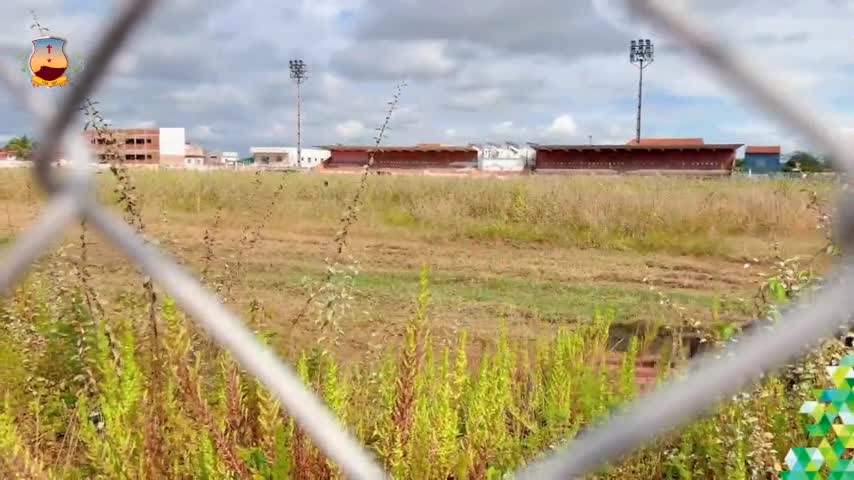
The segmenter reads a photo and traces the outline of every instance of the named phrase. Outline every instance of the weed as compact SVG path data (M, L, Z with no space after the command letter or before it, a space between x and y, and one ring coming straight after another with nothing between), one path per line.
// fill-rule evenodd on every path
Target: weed
M332 259L326 259L326 274L318 287L310 289L305 303L291 322L292 326L301 321L318 296L328 292L330 287L336 284L334 277L341 270L339 266L348 246L350 233L357 221L359 211L362 206L363 198L366 194L368 176L374 163L376 150L382 143L390 124L393 114L398 107L401 95L407 83L401 82L396 86L396 91L388 105L388 109L383 122L375 138L375 151L370 152L368 161L364 167L357 189L352 199L347 205L344 213L339 222L339 227L334 239L335 249ZM355 266L348 270L354 270Z

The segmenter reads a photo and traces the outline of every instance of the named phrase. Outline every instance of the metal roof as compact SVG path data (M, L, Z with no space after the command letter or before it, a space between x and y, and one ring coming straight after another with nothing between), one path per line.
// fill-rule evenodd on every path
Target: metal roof
M705 144L671 145L646 145L631 144L627 145L532 145L532 148L537 151L654 151L695 150L699 151L710 150L736 150L744 145L742 144Z
M745 153L748 154L781 154L781 146L747 146Z
M355 146L334 145L321 147L333 151L349 151L372 152L474 152L478 151L474 147L431 145L405 146L383 146L379 147L367 146Z
M639 144L643 146L685 146L704 145L704 138L642 138ZM633 139L626 143L628 145L638 145L638 141Z

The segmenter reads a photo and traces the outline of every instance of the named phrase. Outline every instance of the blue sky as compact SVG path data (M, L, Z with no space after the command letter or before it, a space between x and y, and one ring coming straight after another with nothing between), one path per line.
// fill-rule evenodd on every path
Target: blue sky
M387 143L441 142L455 144L492 141L587 143L590 134L596 143L625 142L634 136L638 71L627 62L629 40L642 36L652 38L657 46L657 61L645 71L644 137L703 137L710 142L783 145L786 150L809 147L733 92L676 42L628 15L619 0L466 0L206 0L163 0L111 67L111 74L95 95L106 117L117 127L153 126L186 128L190 140L214 150L236 150L246 154L251 146L292 145L295 141L295 87L288 77L287 60L300 57L309 65L310 78L304 86L304 144L370 143L398 81L408 81ZM854 105L849 80L854 72L854 50L850 31L854 8L849 0L671 0L685 5L703 18L711 33L743 50L774 77L825 112L840 129L854 133ZM17 64L30 51L30 9L34 9L52 34L66 38L71 56L85 54L117 3L91 0L0 1L0 14L6 27L0 35L0 51L5 61ZM6 115L0 116L0 140L19 134L38 134L34 124L8 94L0 97ZM56 89L39 93L57 100L66 92Z

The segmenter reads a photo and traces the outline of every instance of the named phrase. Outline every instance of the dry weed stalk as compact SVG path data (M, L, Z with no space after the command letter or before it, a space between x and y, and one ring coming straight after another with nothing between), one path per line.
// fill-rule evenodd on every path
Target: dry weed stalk
M96 133L96 142L100 145L106 145L106 159L110 165L110 170L117 182L114 192L118 198L118 204L122 207L126 222L135 228L140 235L145 236L145 225L142 218L137 192L124 161L116 150L117 141L114 134L96 106L99 103L87 98L82 109L87 119L84 130L93 129ZM149 304L149 320L154 338L159 338L156 314L156 305L157 297L150 277L145 276L143 285ZM157 345L157 340L152 344Z
M145 225L143 221L136 188L131 179L123 158L118 153L115 135L97 108L98 103L86 97L82 110L87 119L83 130L93 129L96 133L95 141L99 145L106 145L105 156L110 165L110 171L117 181L114 192L118 198L118 205L122 208L125 221L133 227L144 239L145 233ZM165 456L161 453L162 442L160 436L163 411L159 398L162 388L162 356L160 350L160 337L157 312L157 295L151 278L145 274L142 285L147 302L149 323L151 338L149 342L152 372L152 395L147 399L152 418L148 425L149 430L145 447L148 453L150 473L157 476L165 467L156 463Z
M273 193L266 208L261 217L257 222L245 226L242 233L236 261L232 264L226 266L228 275L227 276L224 291L226 301L233 301L232 294L233 289L237 282L242 278L244 266L243 264L244 254L254 249L260 240L261 234L272 217L279 198L285 187L284 177ZM255 173L254 191L260 190L261 178L261 172L260 170Z
M376 151L381 145L384 140L394 113L397 109L404 89L407 85L405 80L397 84L392 100L388 102L388 108L383 123L377 130L374 149L370 151L368 161L364 167L359 184L353 198L349 204L340 220L340 225L334 240L335 248L333 259L325 258L326 273L320 284L321 286L310 293L305 302L291 323L295 325L303 319L319 294L327 291L333 279L334 274L339 271L339 265L349 243L349 235L358 218L358 212L368 184L368 177L375 160Z
M206 228L203 239L205 251L203 258L203 265L201 273L201 279L202 283L206 283L209 277L211 264L214 257L214 252L215 240L214 233L218 230L222 218L223 206L219 205L216 210L213 223L210 228Z

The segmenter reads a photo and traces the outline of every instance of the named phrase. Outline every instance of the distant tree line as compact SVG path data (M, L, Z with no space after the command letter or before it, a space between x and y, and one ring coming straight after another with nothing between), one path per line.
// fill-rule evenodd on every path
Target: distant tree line
M3 149L3 151L13 155L18 159L23 160L30 160L33 152L37 147L37 142L25 135L24 136L14 137L7 142Z
M783 166L783 172L790 172L817 173L826 172L834 172L838 170L832 158L826 155L818 155L803 151L796 151L786 157L786 161Z
M785 156L782 171L789 173L794 172L813 173L834 172L839 171L832 158L828 155L815 154L804 151L796 151ZM737 158L735 165L735 170L740 171L744 171L744 158Z

